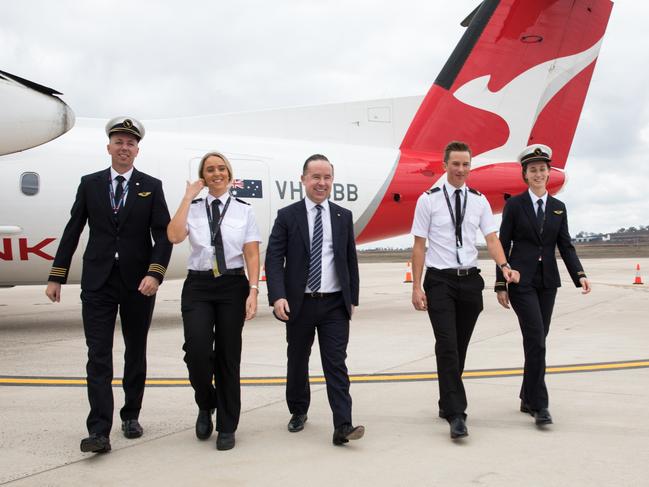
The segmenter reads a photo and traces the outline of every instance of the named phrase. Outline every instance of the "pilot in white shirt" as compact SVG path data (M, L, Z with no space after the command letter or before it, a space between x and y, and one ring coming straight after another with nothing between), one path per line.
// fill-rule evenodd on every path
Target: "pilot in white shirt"
M181 303L185 342L183 346L190 379L199 411L196 423L196 437L204 441L210 437L214 428L212 414L216 408L217 450L233 449L240 413L240 366L242 341L241 336L244 321L255 316L257 307L260 236L251 205L230 195L228 190L233 177L232 166L223 154L211 151L202 158L199 168L199 180L187 184L186 192L168 228L169 241L180 244L188 236L191 250L188 262L188 275L183 287ZM209 191L206 198L194 199L205 186Z
M412 259L413 279L412 303L417 310L428 311L436 341L435 348L440 396L439 403L439 416L447 419L450 425L450 437L455 439L467 436L466 415L467 400L462 378L468 346L477 319L483 308L482 292L484 283L477 265L476 233L479 229L484 235L490 255L501 267L508 281L518 274L509 268L501 245L496 233L497 227L488 201L481 193L466 186L465 182L471 167L471 151L467 144L455 141L448 144L444 152L444 168L446 172L446 181L442 186L434 188L421 195L417 203L411 232L414 236ZM426 271L422 290L422 279L424 264Z

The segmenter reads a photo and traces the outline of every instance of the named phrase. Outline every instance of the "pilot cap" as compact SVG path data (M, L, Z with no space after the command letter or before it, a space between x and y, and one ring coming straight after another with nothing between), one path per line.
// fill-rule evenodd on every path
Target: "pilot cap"
M541 144L534 144L527 147L520 153L518 157L518 161L524 166L529 163L534 162L544 162L548 164L551 162L552 152L551 148L545 145Z
M128 133L136 137L139 142L145 136L145 130L141 122L132 117L123 116L119 116L108 121L105 128L106 134L110 137L114 133Z

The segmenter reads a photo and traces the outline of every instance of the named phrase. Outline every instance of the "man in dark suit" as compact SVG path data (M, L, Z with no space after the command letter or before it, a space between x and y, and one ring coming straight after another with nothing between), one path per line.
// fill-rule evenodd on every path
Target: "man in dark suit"
M345 360L349 334L349 322L359 298L359 275L351 212L329 201L333 180L333 166L325 156L317 154L308 158L304 164L301 180L306 192L305 199L279 210L269 240L265 264L270 305L274 308L275 317L286 323L288 350L287 383L286 396L291 418L287 426L290 432L300 432L304 427L310 402L308 363L316 328L334 426L333 443L339 446L364 435L364 426L352 426L350 384Z
M82 317L88 351L87 380L90 411L87 421L89 436L81 441L81 452L105 453L111 449L109 438L113 416L113 396L111 383L113 378L112 349L116 315L119 309L123 337L125 342L125 360L123 384L126 401L120 412L123 435L128 438L138 438L144 433L138 419L143 397L146 374L146 343L157 290L164 277L173 247L166 237L166 228L170 218L160 181L135 169L133 165L144 130L140 122L132 118L118 117L109 121L105 129L109 139L107 149L112 161L110 168L82 177L68 223L62 235L48 280L46 295L54 302L60 302L62 284L66 283L70 264L86 222L91 230L84 255L81 282Z
M546 340L549 330L557 289L561 284L555 253L557 247L575 286L582 288L584 294L590 292L590 284L578 258L569 233L566 207L564 203L550 195L547 191L552 153L550 147L538 143L525 148L519 156L523 178L530 188L526 191L508 199L503 211L499 237L509 262L520 272L520 282L506 284L501 269L497 268L496 290L500 304L508 309L510 300L518 319L522 334L525 358L523 383L520 393L521 404L520 411L534 415L536 425L541 426L553 423L549 408L548 393L544 378L545 374Z

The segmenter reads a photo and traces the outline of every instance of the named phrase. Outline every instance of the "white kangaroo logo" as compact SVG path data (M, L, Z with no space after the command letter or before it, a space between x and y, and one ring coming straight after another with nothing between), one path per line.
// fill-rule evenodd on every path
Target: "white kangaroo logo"
M473 167L495 162L516 161L516 156L527 144L529 136L538 117L547 104L564 86L597 58L602 43L601 39L592 46L580 53L548 61L535 66L522 73L496 92L489 91L488 84L491 76L487 75L471 80L460 87L454 92L454 96L464 103L496 114L506 122L509 128L509 136L505 144L479 155L479 164L473 164Z

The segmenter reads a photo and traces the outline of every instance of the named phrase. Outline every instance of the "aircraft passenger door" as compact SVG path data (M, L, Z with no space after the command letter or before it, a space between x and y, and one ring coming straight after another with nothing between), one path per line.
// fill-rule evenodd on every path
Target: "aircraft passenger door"
M229 191L232 195L248 203L252 206L262 241L260 247L262 263L264 258L271 227L270 214L270 172L268 162L257 158L242 156L231 156L226 154L233 167L234 177ZM190 160L189 175L189 180L196 180L201 157L197 157ZM200 197L204 197L206 193L201 193Z

